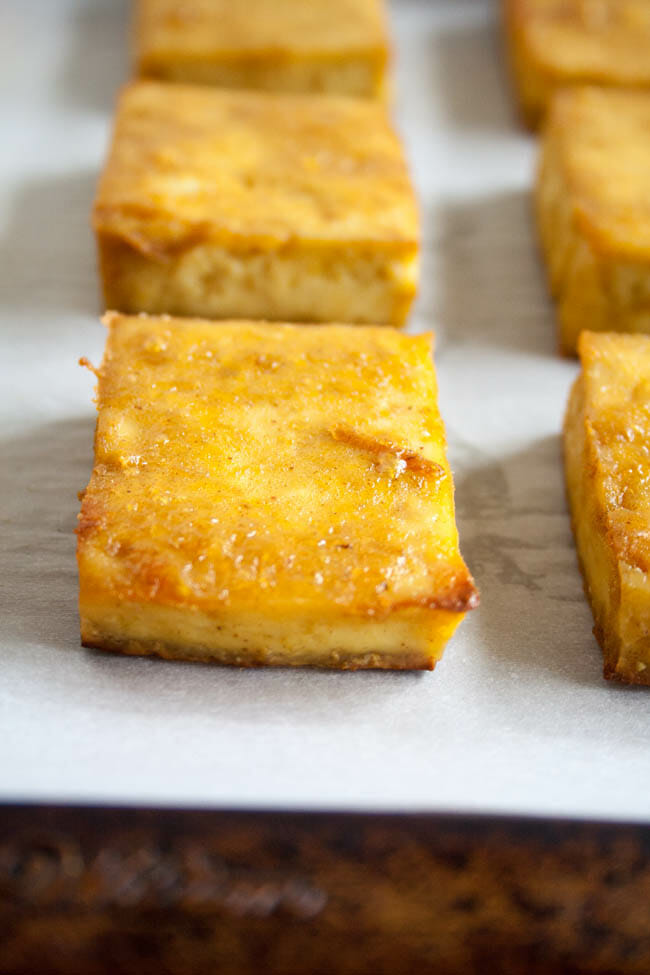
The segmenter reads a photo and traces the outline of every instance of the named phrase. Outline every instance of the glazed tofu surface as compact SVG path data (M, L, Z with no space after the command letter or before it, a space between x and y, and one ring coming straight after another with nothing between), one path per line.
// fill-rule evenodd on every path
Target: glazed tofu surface
M553 101L542 144L536 196L537 218L552 291L558 303L559 345L564 353L574 354L580 330L650 333L650 93L588 87L563 90Z
M126 88L119 101L112 145L94 205L94 225L98 240L106 306L117 310L218 318L252 318L295 321L341 321L402 324L416 292L419 230L416 203L401 146L381 106L371 101L336 97L280 95L139 82Z
M568 493L575 536L587 594L594 614L595 632L604 652L605 676L633 683L650 684L650 337L583 332L579 343L582 371L572 391L565 424L565 455Z
M100 370L94 471L82 505L79 529L80 606L83 644L113 650L241 664L311 664L336 667L432 668L465 611L478 602L472 580L460 556L453 507L453 486L437 404L430 336L411 337L374 327L273 325L245 322L222 323L111 315L106 355Z
M370 97L381 95L384 90L389 48L384 0L249 0L245 4L231 0L138 0L136 5L135 36L136 64L140 75L170 81L273 90L325 92Z

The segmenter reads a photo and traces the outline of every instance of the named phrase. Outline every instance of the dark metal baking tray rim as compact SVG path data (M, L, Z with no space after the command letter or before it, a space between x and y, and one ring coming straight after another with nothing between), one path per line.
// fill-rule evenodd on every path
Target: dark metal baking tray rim
M423 973L584 973L618 975L650 972L650 825L499 816L226 810L9 804L0 806L0 968L2 975L73 973L238 973Z

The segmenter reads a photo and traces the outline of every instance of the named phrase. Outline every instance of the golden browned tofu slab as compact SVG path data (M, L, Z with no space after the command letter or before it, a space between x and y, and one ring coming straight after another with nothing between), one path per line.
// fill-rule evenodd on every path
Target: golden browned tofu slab
M346 669L369 668L431 669L466 610L478 602L474 585L459 553L453 506L453 488L437 404L430 336L409 337L392 330L371 327L270 325L246 322L214 322L108 315L110 334L99 378L94 470L82 504L78 534L82 641L86 647L239 665L311 665Z
M587 594L594 613L596 635L604 651L606 677L633 683L650 684L650 400L650 337L583 332L578 346L583 370L573 388L565 424L565 454L567 483L574 531Z
M574 355L580 330L650 332L650 93L586 87L566 90L555 97L544 136L537 183L536 203L538 222L552 292L557 302L561 351Z
M379 96L384 93L389 50L386 16L383 0L213 0L137 0L135 40L137 68L142 76L170 81L226 87L339 94L367 97Z
M285 321L344 321L400 325L405 320L416 291L418 252L418 221L414 195L399 141L390 126L384 109L374 101L334 97L267 94L141 82L126 88L119 102L113 143L95 201L94 225L98 239L106 306L117 310L218 318L254 318Z
M616 87L650 87L650 3L646 0L503 0L511 63L523 115L529 125L537 126L544 116L553 94L558 88L578 84L594 84Z

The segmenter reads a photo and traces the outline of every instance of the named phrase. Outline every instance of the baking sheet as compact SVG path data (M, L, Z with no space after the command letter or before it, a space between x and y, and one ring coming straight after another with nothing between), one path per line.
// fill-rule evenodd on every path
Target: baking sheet
M436 330L441 403L456 481L462 549L482 591L482 608L465 621L434 674L250 672L113 657L78 649L74 539L78 492L89 475L93 426L92 375L75 364L81 354L99 362L103 343L88 211L107 135L115 89L127 72L125 37L128 9L122 0L25 0L2 6L0 205L0 366L2 567L0 585L0 799L263 807L504 812L646 820L650 819L650 691L606 685L576 564L564 501L558 432L575 365L556 358L553 319L533 242L528 191L534 159L534 141L517 128L501 63L495 5L481 0L395 0L392 11L398 56L397 110L423 207L425 254L422 289L413 328Z

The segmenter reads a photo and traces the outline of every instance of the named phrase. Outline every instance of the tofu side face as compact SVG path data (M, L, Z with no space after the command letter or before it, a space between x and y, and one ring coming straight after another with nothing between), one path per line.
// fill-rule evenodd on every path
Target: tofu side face
M650 441L650 338L610 334L583 333L579 344L583 371L574 388L565 425L565 453L568 491L576 540L587 592L594 614L596 634L604 650L606 676L633 683L650 683L650 459L647 446Z
M650 7L645 0L503 0L509 37L510 53L525 119L535 128L543 118L554 92L564 86L590 83L616 87L650 87L650 63L647 52L650 45Z
M324 320L367 321L366 305L379 323L402 324L416 291L419 227L416 203L401 145L381 105L357 99L269 94L139 82L125 89L118 104L113 141L95 201L93 221L101 253L106 305L122 311L164 313L204 317L256 317L278 320Z
M474 586L460 555L454 518L452 477L447 463L428 338L403 336L392 330L343 326L304 327L199 322L114 316L100 377L94 472L83 500L79 529L80 604L85 643L114 649L257 663L317 663L332 666L432 666L463 613L477 602Z
M650 119L650 93L588 87L565 90L554 97L543 139L536 191L537 216L552 291L557 300L561 348L565 353L574 354L581 330L650 333L650 141L647 136Z
M143 0L138 0L136 9L135 38L137 69L141 76L181 82L274 90L338 93L375 98L383 93L389 49L386 9L383 0L268 0L251 0L246 5L226 0Z

